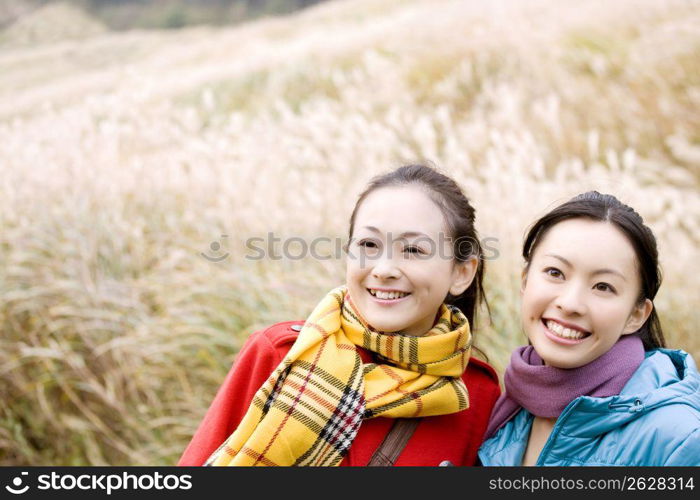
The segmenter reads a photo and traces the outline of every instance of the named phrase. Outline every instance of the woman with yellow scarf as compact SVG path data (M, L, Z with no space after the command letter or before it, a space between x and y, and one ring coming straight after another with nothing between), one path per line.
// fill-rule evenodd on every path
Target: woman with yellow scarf
M474 465L492 407L500 392L496 374L487 364L471 357L473 337L471 329L482 298L483 252L474 227L474 210L455 181L424 165L408 165L374 179L358 199L350 219L346 283L330 292L321 300L305 322L282 322L250 336L178 465L251 466L424 465Z

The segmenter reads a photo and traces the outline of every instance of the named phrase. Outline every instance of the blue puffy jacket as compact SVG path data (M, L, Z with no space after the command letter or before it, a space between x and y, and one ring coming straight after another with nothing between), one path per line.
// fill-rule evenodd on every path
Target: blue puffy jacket
M646 353L644 360L618 396L600 398L582 396L573 400L561 413L537 461L537 466L700 466L700 376L691 356L680 350L654 349ZM521 465L534 416L523 409L479 449L479 458L484 465L503 466Z

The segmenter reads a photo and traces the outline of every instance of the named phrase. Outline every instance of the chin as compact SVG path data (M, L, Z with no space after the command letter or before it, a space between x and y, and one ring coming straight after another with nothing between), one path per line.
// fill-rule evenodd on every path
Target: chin
M575 359L574 357L552 351L548 346L543 346L538 343L532 342L533 347L539 356L547 366L549 366L564 369L570 369L579 367L585 364L579 359Z
M403 328L403 325L397 325L390 322L374 321L367 319L368 324L375 330L380 332L384 332L391 333L399 331Z
M592 360L582 358L579 356L563 356L548 352L545 352L544 356L540 354L540 356L544 361L546 365L562 369L572 369L584 366L592 361Z

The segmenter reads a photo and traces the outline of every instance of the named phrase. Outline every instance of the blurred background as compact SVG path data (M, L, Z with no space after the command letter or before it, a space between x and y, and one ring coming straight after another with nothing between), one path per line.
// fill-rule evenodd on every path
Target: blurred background
M327 290L343 282L343 259L249 259L248 237L346 237L348 217L358 194L371 177L407 162L430 161L459 181L477 208L478 231L498 253L485 264L491 321L482 315L475 340L501 373L513 348L525 342L518 320L519 246L530 222L576 193L591 189L614 194L640 211L659 239L665 279L656 302L669 344L700 356L700 17L700 3L687 0L471 0L208 0L100 0L64 1L0 0L0 465L166 465L176 463L248 334L278 320L304 319Z

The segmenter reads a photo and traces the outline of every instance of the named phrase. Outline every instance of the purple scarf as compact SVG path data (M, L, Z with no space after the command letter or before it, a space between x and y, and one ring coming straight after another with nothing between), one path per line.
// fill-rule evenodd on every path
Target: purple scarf
M542 360L532 346L519 347L512 354L510 364L506 370L504 378L505 391L498 400L492 412L485 438L490 438L522 408L539 417L556 418L571 401L580 396L606 397L618 394L645 358L643 344L638 335L631 334L622 336L609 351L586 365L572 369L563 369L544 365Z

